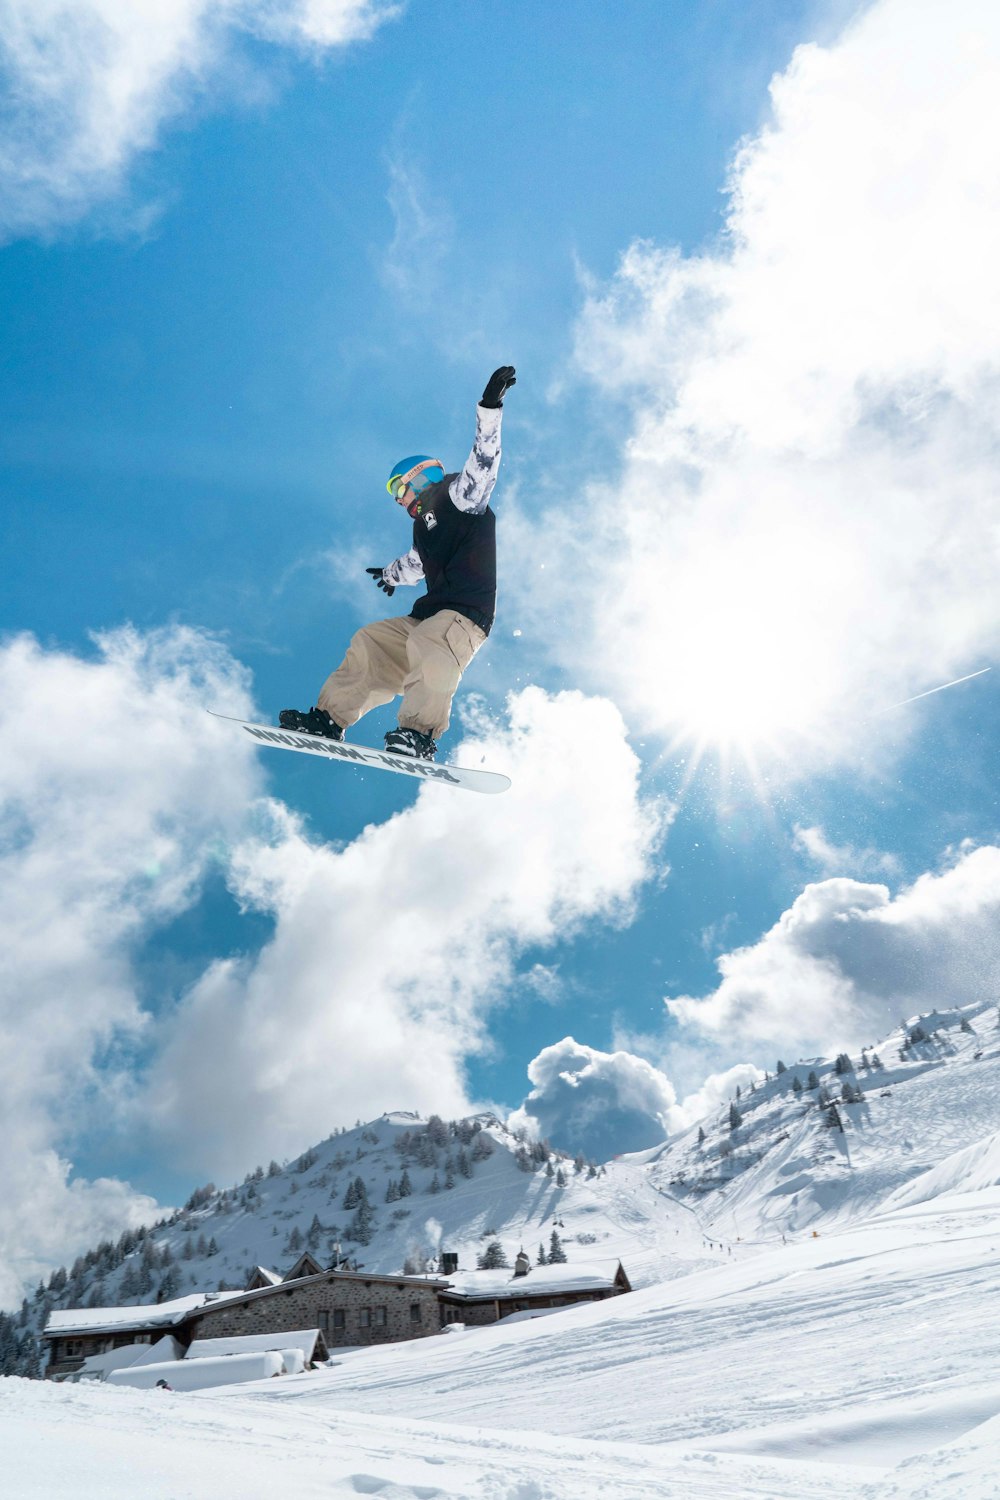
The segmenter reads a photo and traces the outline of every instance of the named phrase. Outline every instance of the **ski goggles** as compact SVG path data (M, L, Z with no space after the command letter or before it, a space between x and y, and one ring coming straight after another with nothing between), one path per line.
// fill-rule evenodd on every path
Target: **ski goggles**
M443 465L437 459L427 459L402 475L395 475L387 482L387 491L397 500L406 488L412 487L417 494L443 476ZM436 470L436 474L429 473L430 470Z

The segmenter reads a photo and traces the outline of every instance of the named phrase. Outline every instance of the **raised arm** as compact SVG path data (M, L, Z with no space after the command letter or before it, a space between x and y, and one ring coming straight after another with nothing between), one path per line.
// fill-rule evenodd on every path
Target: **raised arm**
M479 515L486 511L495 484L501 456L501 428L503 395L516 381L514 366L503 366L492 375L477 409L477 430L472 450L463 469L450 486L449 495L456 508L470 514Z

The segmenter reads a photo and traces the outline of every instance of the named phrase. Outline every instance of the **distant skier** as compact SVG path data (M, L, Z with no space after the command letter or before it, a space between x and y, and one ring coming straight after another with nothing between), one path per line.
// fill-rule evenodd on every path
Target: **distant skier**
M502 366L493 373L478 405L476 439L462 472L445 474L441 461L420 454L405 458L393 467L386 489L414 520L412 548L387 566L367 568L376 585L391 598L397 586L426 581L427 589L408 615L377 621L357 631L343 661L322 686L317 705L306 712L285 708L278 717L282 727L341 740L345 731L366 713L402 694L398 727L385 734L385 750L433 760L439 738L449 727L451 702L464 670L488 636L494 619L496 594L495 515L489 505L501 457L501 420L504 395L516 381L514 366Z

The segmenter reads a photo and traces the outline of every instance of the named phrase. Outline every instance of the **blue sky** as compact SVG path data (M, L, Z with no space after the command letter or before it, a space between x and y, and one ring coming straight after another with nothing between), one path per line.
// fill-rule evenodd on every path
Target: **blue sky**
M31 632L38 656L8 656L6 722L87 742L26 771L27 739L4 771L6 878L21 893L51 859L33 950L9 997L12 1035L25 1023L25 1151L52 1187L14 1241L9 1282L150 1205L304 1144L359 1112L417 1105L398 1058L352 1051L353 1024L335 1029L344 987L381 986L378 940L405 942L408 903L492 859L488 895L386 985L382 1022L390 1031L404 1014L427 1074L449 1024L441 1100L521 1104L531 1060L569 1034L585 1049L619 1053L620 1104L631 1107L635 1057L659 1069L650 1130L678 1127L704 1079L790 1051L873 1040L942 924L954 935L956 993L1000 978L988 928L995 871L972 856L997 840L995 671L900 711L890 705L996 661L994 431L986 397L998 347L984 304L993 216L988 145L967 149L967 124L928 61L948 46L930 15L908 29L900 6L718 1L553 7L410 3L391 16L361 0L324 0L312 16L291 1L236 35L206 3L195 31L153 58L140 25L132 53L69 46L44 85L12 26L5 79L21 96L0 161L10 195L0 267L4 333L0 418L5 570L0 646ZM462 687L493 761L525 767L506 842L466 806L443 831L406 783L276 755L260 760L194 726L196 760L180 774L164 714L189 727L211 696L266 715L311 701L357 625L387 610L363 574L409 545L383 478L400 454L424 450L461 464L486 376L509 360L519 371L505 414L499 623ZM369 851L372 888L357 910L371 953L343 963L344 934L306 906L295 860L346 892ZM968 0L949 36L980 31L983 59L956 45L947 66L974 92L996 36L988 10ZM259 1053L227 1060L227 1037L274 1024L271 1079ZM68 1041L54 1061L23 1017L32 996ZM877 88L878 70L903 47L912 53L896 94ZM885 884L853 957L833 948ZM116 777L124 784L119 845L106 811ZM4 918L27 953L26 912L13 900ZM520 728L508 725L507 694L530 688ZM547 885L518 856L531 848L553 873ZM82 928L50 971L35 960ZM302 989L281 1030L285 979ZM605 1067L596 1101L615 1130ZM122 85L131 107L113 120L107 102ZM393 721L386 710L364 725L372 741ZM920 150L922 123L933 116L935 151ZM326 1076L306 1052L334 1048ZM607 857L603 884L580 874ZM760 1006L761 985L788 999Z

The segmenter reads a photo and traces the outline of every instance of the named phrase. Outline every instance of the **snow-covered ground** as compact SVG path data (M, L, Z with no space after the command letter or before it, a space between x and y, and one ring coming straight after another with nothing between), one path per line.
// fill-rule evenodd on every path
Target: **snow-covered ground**
M455 1137L424 1165L399 1150L399 1134L423 1127L398 1115L332 1137L303 1159L223 1195L212 1193L158 1234L189 1282L257 1260L286 1268L295 1226L324 1253L354 1176L363 1176L377 1213L372 1242L356 1249L370 1270L398 1270L406 1253L432 1243L455 1250L466 1268L489 1236L532 1252L557 1226L572 1265L621 1257L636 1290L630 1295L497 1326L339 1355L329 1369L193 1394L0 1381L0 1477L14 1499L163 1500L376 1494L388 1500L621 1500L643 1497L851 1497L874 1500L1000 1500L1000 1032L992 1005L922 1018L923 1035L910 1044L911 1023L846 1073L819 1059L793 1065L738 1101L743 1120L731 1130L727 1104L683 1137L590 1174L559 1158L526 1171L515 1164L519 1145L496 1121L483 1124L495 1148L449 1188L431 1191L435 1169L444 1180ZM414 1190L402 1201L388 1193L406 1159ZM208 1258L189 1249L204 1234L219 1246ZM116 1287L139 1250L107 1278Z
M602 1304L579 1307L544 1319L343 1355L333 1369L258 1384L189 1395L9 1380L0 1389L1 1470L18 1500L96 1497L105 1500L270 1496L279 1491L305 1496L464 1497L473 1500L582 1500L586 1497L803 1497L809 1494L983 1500L1000 1494L1000 1187L967 1190L969 1167L956 1160L940 1177L946 1192L840 1231L743 1256L726 1254L724 1263Z

